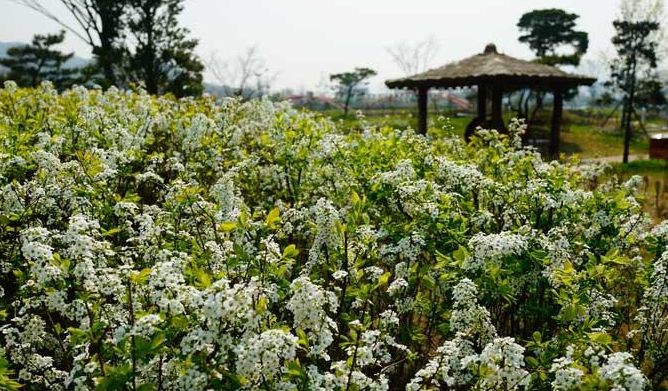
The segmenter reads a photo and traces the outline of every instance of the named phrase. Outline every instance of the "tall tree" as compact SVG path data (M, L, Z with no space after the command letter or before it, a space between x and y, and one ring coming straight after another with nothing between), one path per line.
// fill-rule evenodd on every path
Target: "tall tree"
M357 67L354 71L335 74L330 75L330 81L338 83L338 93L344 98L344 116L348 115L350 101L355 92L355 89L362 83L369 78L376 75L378 73L372 69L361 67Z
M12 47L8 49L6 58L0 58L0 65L7 67L9 71L5 78L15 81L19 86L34 87L46 80L50 81L58 88L67 87L73 83L77 69L62 67L66 61L73 57L73 53L64 53L52 47L62 43L65 37L65 31L63 30L56 34L35 35L30 44Z
M129 57L127 72L131 80L143 82L148 92L153 94L172 93L177 96L197 95L202 93L203 89L202 83L204 66L194 52L198 41L187 37L189 30L179 25L177 17L183 10L183 0L130 0L130 6L127 22L128 30L136 43L134 50Z
M96 81L104 86L116 85L120 82L119 77L123 48L124 13L125 13L127 0L58 0L67 9L77 23L78 27L74 27L63 21L44 5L42 0L12 0L15 2L31 8L53 20L87 43L96 59L96 63L105 78Z
M520 42L528 44L540 62L550 65L578 65L582 56L587 51L589 42L587 33L575 30L578 15L559 9L542 9L532 11L522 15L516 27L524 34L519 37ZM560 54L560 50L565 47L570 47L573 52L569 54Z
M632 136L632 117L635 113L637 87L641 72L648 76L657 66L657 43L653 36L659 30L660 26L658 22L649 20L617 20L613 22L616 33L612 40L617 52L617 58L611 63L611 79L609 84L617 88L623 95L623 105L621 121L621 125L624 131L624 140L623 163L628 162L630 140Z
M545 64L554 66L563 65L570 65L575 66L579 65L581 57L586 53L589 44L588 33L576 30L576 22L579 16L560 9L539 9L523 14L516 25L522 34L519 38L520 42L528 44L530 48L536 55L536 61ZM532 123L537 113L543 106L545 91L533 90L520 90L518 96L517 108L518 116L526 118L528 122ZM575 95L576 90L574 89L566 93L567 100ZM535 97L535 106L530 114L529 102ZM563 54L565 49L568 54Z

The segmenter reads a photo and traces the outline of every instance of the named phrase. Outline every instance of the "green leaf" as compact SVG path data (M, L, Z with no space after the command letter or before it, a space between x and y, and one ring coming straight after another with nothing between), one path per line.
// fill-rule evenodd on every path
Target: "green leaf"
M295 361L291 361L287 362L287 367L288 369L287 374L293 376L301 376L303 373L303 371L300 364L298 360L293 360Z
M296 333L298 337L299 337L298 342L299 345L304 347L307 348L309 347L309 342L307 334L301 329L297 329Z
M378 287L386 286L388 283L391 274L390 272L386 272L382 275L381 275L378 281L377 286Z
M86 339L88 334L84 331L80 329L72 327L68 327L67 329L70 335L70 337L72 344L76 345L80 343Z
M573 305L569 305L563 309L563 319L568 322L574 320L577 314L577 307Z
M117 227L109 230L103 231L103 237L107 237L112 236L122 231L122 229Z
M541 342L541 337L542 339L541 333L537 331L535 331L532 335L534 341L537 342Z
M455 251L452 254L453 259L459 264L461 265L466 259L468 255L468 253L467 249L463 246L459 246L459 248Z
M257 314L261 314L266 310L267 306L267 301L266 297L261 297L258 302L256 306L256 311L259 313Z
M271 229L275 229L276 227L276 223L281 220L280 219L280 211L278 207L274 207L268 214L265 221L266 225Z
M195 285L197 288L204 289L208 288L212 283L211 277L208 272L200 268L196 268L195 271L196 282Z
M235 230L237 226L237 223L235 222L224 222L219 225L219 230L227 233L231 232Z
M284 248L282 257L285 259L293 259L297 257L299 253L299 251L294 244L291 244Z
M609 346L612 342L612 338L609 334L601 332L597 332L593 333L589 333L588 335L591 341L604 346Z
M357 205L360 201L360 198L356 191L352 191L351 198L351 202L353 205Z
M150 268L144 268L138 273L131 276L131 280L137 282L143 282L147 280L152 271Z
M159 348L163 345L166 340L165 333L163 332L157 332L153 337L151 343L151 348L154 350Z

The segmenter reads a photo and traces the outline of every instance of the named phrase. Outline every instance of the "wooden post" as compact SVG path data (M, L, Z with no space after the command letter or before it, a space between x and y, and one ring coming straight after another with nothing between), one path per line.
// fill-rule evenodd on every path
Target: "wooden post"
M502 133L505 129L502 116L502 104L503 90L502 86L498 84L494 84L492 88L492 126L498 131Z
M487 97L487 93L486 86L482 84L479 84L478 87L477 99L477 103L478 117L479 121L486 121L486 111Z
M417 128L419 134L426 135L427 131L428 102L428 87L419 87L418 90L418 130Z
M554 159L558 158L560 142L560 129L562 120L563 104L563 92L558 86L553 91L554 98L553 101L553 112L551 124L551 128L549 148L549 153L551 158Z

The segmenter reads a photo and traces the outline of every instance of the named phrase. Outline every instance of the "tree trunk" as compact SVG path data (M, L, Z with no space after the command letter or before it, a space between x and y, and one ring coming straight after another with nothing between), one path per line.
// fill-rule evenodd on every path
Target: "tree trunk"
M351 87L347 90L346 99L344 105L344 116L346 117L348 116L349 108L349 104L352 94L352 92L353 88Z
M625 114L624 133L624 140L623 163L628 163L629 157L630 141L632 136L631 121L631 117L633 110L636 81L636 62L635 57L631 61L629 73L629 88L627 92Z
M154 41L155 27L155 14L158 10L151 4L144 9L145 16L144 27L147 38L146 41L146 60L144 65L145 69L145 84L148 94L159 94L159 89L157 77L158 73L157 68L159 65L157 59L157 55Z
M627 96L624 112L622 118L622 123L624 131L624 140L623 159L623 163L628 163L629 150L630 146L631 132L631 123L629 114L631 105L630 100Z

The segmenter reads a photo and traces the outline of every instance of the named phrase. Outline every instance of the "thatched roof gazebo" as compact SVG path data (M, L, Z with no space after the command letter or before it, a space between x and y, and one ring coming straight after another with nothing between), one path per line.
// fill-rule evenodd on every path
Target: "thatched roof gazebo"
M568 73L555 67L515 58L498 53L494 44L488 44L483 53L447 65L405 78L385 81L388 88L407 88L417 90L418 102L418 131L424 135L427 130L427 98L429 88L450 88L472 86L478 86L478 114L471 124L490 124L494 129L505 130L502 117L502 103L503 93L523 88L531 88L550 91L554 94L553 113L551 124L549 151L551 156L557 156L559 148L559 136L563 106L563 90L582 85L592 85L597 79ZM487 89L492 91L492 108L491 123L487 119Z

